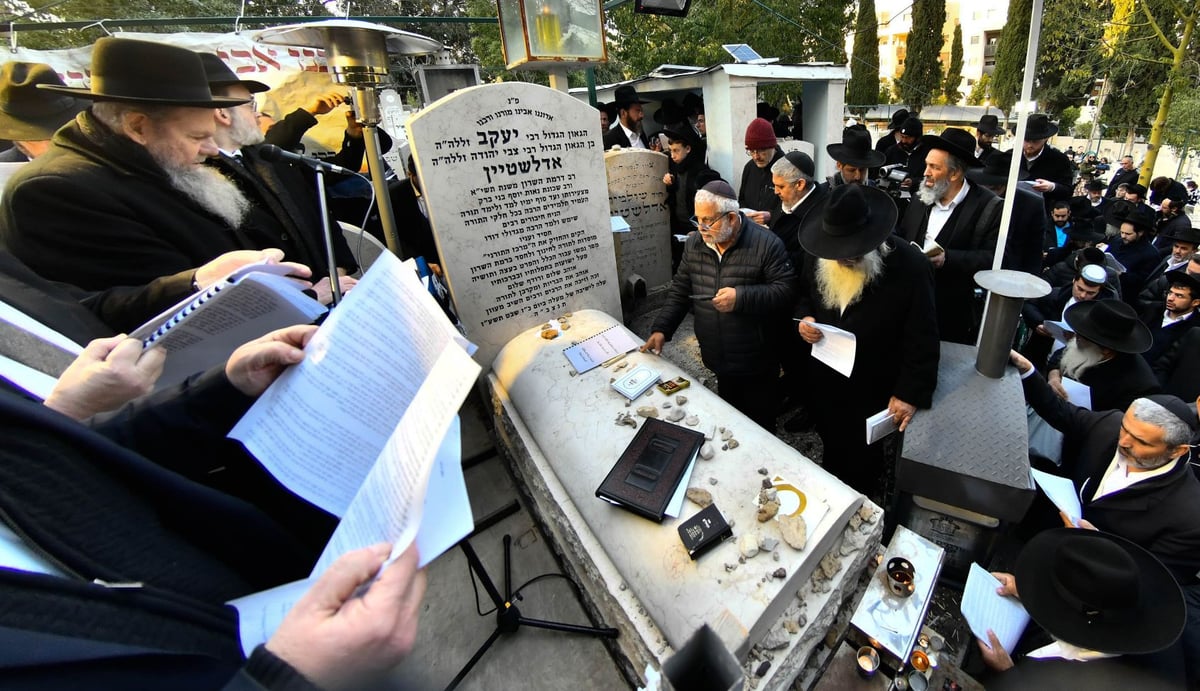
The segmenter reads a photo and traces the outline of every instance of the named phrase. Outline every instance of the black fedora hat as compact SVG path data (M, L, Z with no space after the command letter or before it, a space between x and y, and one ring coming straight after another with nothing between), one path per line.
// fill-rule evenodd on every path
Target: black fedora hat
M694 148L699 144L699 140L696 134L692 131L690 127L680 127L676 128L664 128L660 133L667 136L668 140L675 141L679 141L690 147Z
M1184 285L1190 288L1193 298L1200 297L1200 279L1184 270L1176 270L1168 271L1164 274L1167 279L1169 286L1177 285Z
M883 154L873 149L871 135L863 128L851 127L843 130L841 143L830 144L826 147L829 155L837 162L863 168L873 168L883 165L885 158Z
M1006 129L1000 126L996 115L987 114L982 116L976 125L976 129L981 133L995 135L1002 135L1006 133Z
M981 168L968 170L966 176L971 182L986 186L1006 186L1008 182L1009 170L1011 163L1012 151L1004 151L993 154L983 161ZM1025 169L1018 168L1018 180L1025 180L1029 175Z
M779 117L781 111L776 107L766 102L759 102L756 106L756 117L772 122Z
M945 151L959 160L967 167L979 167L983 165L974 154L976 139L966 130L951 127L944 129L940 135L924 135L919 141L919 146L925 150L940 149Z
M199 52L200 57L207 77L207 81L210 87L221 87L233 85L240 85L246 87L251 94L268 91L271 87L259 81L240 79L226 63L216 54L207 52Z
M1089 221L1082 221L1084 222L1072 223L1067 232L1068 239L1093 245L1103 241L1106 236L1101 232L1097 231Z
M889 122L888 129L890 131L898 130L909 117L910 113L907 109L901 108L892 114Z
M1155 222L1155 211L1147 205L1139 202L1133 202L1126 200L1116 200L1110 204L1105 214L1105 223L1119 228L1124 223L1129 223L1143 232L1153 230Z
M682 107L686 113L690 116L696 115L704 113L704 103L702 97L693 92L689 92L682 98Z
M1068 201L1070 212L1073 219L1081 220L1087 216L1092 215L1093 208L1089 199L1085 196L1071 197Z
M669 97L663 100L658 110L654 112L653 119L656 123L664 125L672 125L686 120L686 114L673 98Z
M39 84L39 88L92 100L189 107L216 108L234 106L246 103L247 99L213 97L209 88L204 68L199 55L190 50L162 43L114 37L105 37L98 40L93 46L91 72L91 89Z
M605 112L609 118L610 124L616 121L618 116L617 109L615 103L607 102L597 102L595 107L599 110Z
M1159 233L1159 237L1175 241L1183 242L1195 245L1200 246L1200 228L1186 226L1174 229L1168 229L1167 231Z
M825 208L821 224L808 224L802 228L799 239L804 250L822 259L846 259L864 256L877 248L891 234L898 216L897 207L888 194L876 188L856 184L836 186L831 193Z
M10 61L0 66L0 137L15 141L30 141L49 140L58 129L87 107L86 101L47 92L38 88L38 83L65 86L53 69L47 64L16 61Z
M1086 183L1085 188L1089 191L1103 191L1107 189L1107 187L1103 182L1094 179Z
M1020 592L1021 603L1036 622L1055 638L1075 646L1109 654L1147 654L1167 648L1180 636L1186 622L1186 607L1182 592L1167 568L1144 548L1128 540L1109 533L1071 528L1058 528L1044 531L1034 536L1019 555L1013 574Z
M630 85L624 85L617 88L614 93L614 98L613 102L617 109L624 109L633 104L643 104L647 102L642 100L634 87Z
M1048 115L1039 113L1029 115L1024 136L1025 141L1034 141L1047 139L1058 133L1059 129L1057 125L1049 120Z
M1121 353L1138 354L1147 351L1152 344L1153 338L1149 328L1139 320L1133 308L1121 300L1113 299L1104 299L1075 303L1065 311L1064 318L1073 331L1084 338L1098 345Z

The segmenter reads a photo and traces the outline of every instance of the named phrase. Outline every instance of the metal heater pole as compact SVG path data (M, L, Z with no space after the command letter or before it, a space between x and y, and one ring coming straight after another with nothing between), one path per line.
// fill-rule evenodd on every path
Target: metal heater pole
M400 256L400 242L390 199L389 189L379 142L377 125L381 120L377 91L372 86L354 86L351 93L357 115L364 128L363 134L366 151L366 158L382 227L389 252Z

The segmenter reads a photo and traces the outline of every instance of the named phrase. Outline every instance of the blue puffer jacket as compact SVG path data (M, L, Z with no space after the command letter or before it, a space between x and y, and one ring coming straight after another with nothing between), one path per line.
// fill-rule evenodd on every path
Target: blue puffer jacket
M795 295L795 273L783 243L772 233L739 213L741 230L737 239L721 258L703 242L698 232L691 233L686 242L682 259L669 290L666 302L655 320L652 331L661 332L669 339L688 312L692 308L703 363L717 374L741 375L758 374L778 369L780 346L778 322L788 318ZM734 311L727 313L718 312L710 300L691 299L691 295L713 295L722 287L734 287L737 291Z

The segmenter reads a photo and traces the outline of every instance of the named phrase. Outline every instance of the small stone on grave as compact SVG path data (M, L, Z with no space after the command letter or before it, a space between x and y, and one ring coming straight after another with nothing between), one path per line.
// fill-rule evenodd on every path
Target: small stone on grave
M713 498L710 492L701 488L688 488L685 495L687 499L698 505L702 508L706 508L713 503Z
M658 409L653 406L639 406L636 411L637 415L646 418L658 418Z
M715 456L715 451L710 442L706 442L700 447L699 455L702 460L710 460Z
M788 544L795 549L802 550L806 547L807 541L807 528L806 523L802 516L797 515L793 516L786 516L780 516L778 522L782 538Z
M758 539L757 535L750 533L745 533L738 540L738 547L742 557L749 559L755 557L759 552Z
M699 424L699 420L698 416L693 415L689 415L684 420L686 425L691 427L695 427Z
M678 405L684 405L688 402L688 398L683 395L677 395L675 400Z
M685 417L686 411L681 408L674 408L666 415L666 419L671 422L679 422Z

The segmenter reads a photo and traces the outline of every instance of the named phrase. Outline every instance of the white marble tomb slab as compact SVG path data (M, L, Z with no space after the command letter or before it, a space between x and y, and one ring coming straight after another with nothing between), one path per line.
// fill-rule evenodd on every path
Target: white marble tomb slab
M791 481L813 498L823 498L830 510L813 529L806 549L798 552L780 541L778 562L767 553L738 564L738 547L732 540L692 562L677 534L677 525L699 509L686 501L680 518L656 524L594 497L595 490L637 431L614 423L615 415L647 405L677 404L656 390L626 408L623 397L610 388L611 368L599 368L575 377L562 349L571 344L567 338L544 340L536 329L520 333L497 355L489 380L495 397L502 401L529 453L545 461L544 477L525 479L533 485L550 487L579 541L600 545L604 554L590 554L592 568L604 573L612 598L620 601L630 592L651 621L644 623L628 603L621 603L638 634L653 652L658 631L677 650L700 625L709 623L730 651L742 659L773 625L821 560L839 540L851 515L865 499L699 384L682 392L688 399L684 409L700 418L699 430L718 425L731 429L740 446L723 452L718 435L714 460L698 461L688 486L710 490L719 509L734 525L735 538L749 531L779 539L776 524L757 522L755 500L764 477L756 471L762 467ZM587 310L573 313L571 338L584 338L620 322L597 310ZM625 358L631 365L646 363L670 379L685 373L667 359L635 352ZM783 580L770 577L778 567L787 571ZM725 564L738 565L729 572Z
M408 139L425 191L431 223L454 301L468 337L479 345L478 360L487 364L511 337L562 312L590 306L619 314L620 304L598 118L594 108L563 93L536 84L511 82L464 88L438 101L407 121Z
M622 285L633 273L642 276L648 291L666 285L672 279L669 213L666 203L667 192L662 180L668 169L669 158L662 153L637 149L624 149L604 152L604 160L608 183L610 215L623 217L630 225L630 232L616 234L618 261L618 274Z

